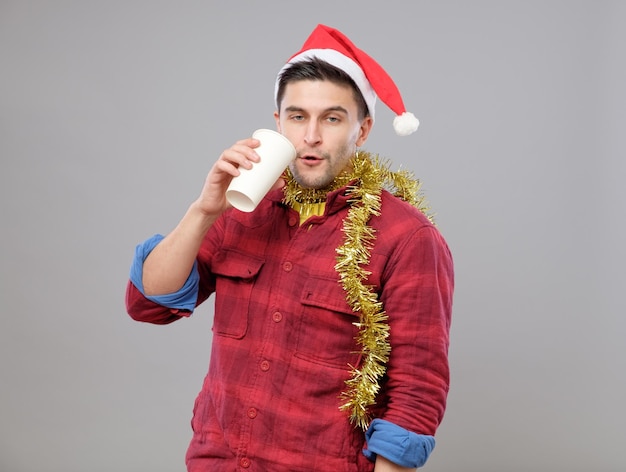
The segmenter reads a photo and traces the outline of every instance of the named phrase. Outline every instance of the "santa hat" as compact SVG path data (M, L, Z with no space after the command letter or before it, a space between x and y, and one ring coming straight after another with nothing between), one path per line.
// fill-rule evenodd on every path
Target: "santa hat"
M370 115L374 120L374 110L377 96L397 115L394 119L393 124L396 133L401 136L409 135L417 130L419 122L415 116L406 110L398 88L384 69L372 58L363 51L359 49L344 35L336 29L320 24L314 30L304 44L301 50L290 58L278 74L275 90L275 98L277 94L280 76L283 71L295 63L308 60L315 57L325 61L347 73L355 83L363 96L368 107Z

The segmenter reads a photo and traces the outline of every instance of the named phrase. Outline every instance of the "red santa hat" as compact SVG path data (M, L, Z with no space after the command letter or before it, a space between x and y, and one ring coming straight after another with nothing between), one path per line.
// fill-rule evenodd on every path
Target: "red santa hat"
M291 57L278 74L275 91L275 97L278 90L278 81L282 72L292 64L310 59L314 57L325 61L347 73L354 81L364 98L369 110L370 115L374 120L374 110L377 96L397 115L394 119L393 124L396 133L402 137L411 134L417 130L419 122L413 114L406 111L400 92L391 78L383 68L372 58L363 51L357 48L344 34L333 28L319 24L313 31L302 47L300 51Z

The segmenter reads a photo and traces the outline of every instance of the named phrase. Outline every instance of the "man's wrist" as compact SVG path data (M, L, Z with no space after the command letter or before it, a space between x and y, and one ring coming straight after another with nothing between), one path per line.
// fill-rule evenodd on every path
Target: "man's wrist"
M374 472L413 472L417 470L416 468L409 468L398 465L385 458L384 456L378 455L376 459L375 465Z
M203 209L201 204L199 200L195 200L190 206L187 212L187 218L193 221L199 227L202 232L206 232L219 217L220 213L216 214L208 213Z

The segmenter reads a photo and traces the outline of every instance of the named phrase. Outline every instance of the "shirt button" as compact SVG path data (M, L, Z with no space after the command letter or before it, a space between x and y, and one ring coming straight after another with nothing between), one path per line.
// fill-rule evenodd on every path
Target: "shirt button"
M246 457L242 457L239 462L241 467L244 468L249 468L251 464L251 463L250 459Z
M269 361L265 360L260 363L260 369L265 372L266 372L270 369L270 365Z
M291 262L288 261L284 263L283 266L284 271L289 272L293 269L293 266Z
M288 224L292 227L296 225L298 220L295 216L291 216L289 219Z
M274 322L279 323L282 319L283 315L278 311L273 313L272 318Z
M249 408L247 412L247 416L251 419L257 418L256 417L258 413L256 408L252 407L250 408Z

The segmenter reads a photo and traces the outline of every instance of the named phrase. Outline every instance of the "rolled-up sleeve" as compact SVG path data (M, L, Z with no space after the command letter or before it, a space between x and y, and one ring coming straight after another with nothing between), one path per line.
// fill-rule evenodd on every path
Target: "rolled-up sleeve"
M199 286L199 276L197 268L197 261L195 261L191 271L184 285L177 291L172 293L154 296L149 296L145 294L142 281L143 275L143 263L149 254L164 237L159 234L157 234L137 245L130 272L130 280L133 284L147 299L165 307L180 310L193 311L197 302Z
M366 436L367 447L363 452L366 457L372 461L375 461L377 455L381 455L394 463L403 467L412 468L418 468L423 466L426 462L435 446L435 440L433 436L416 434L387 421L378 419L374 419L365 434Z

